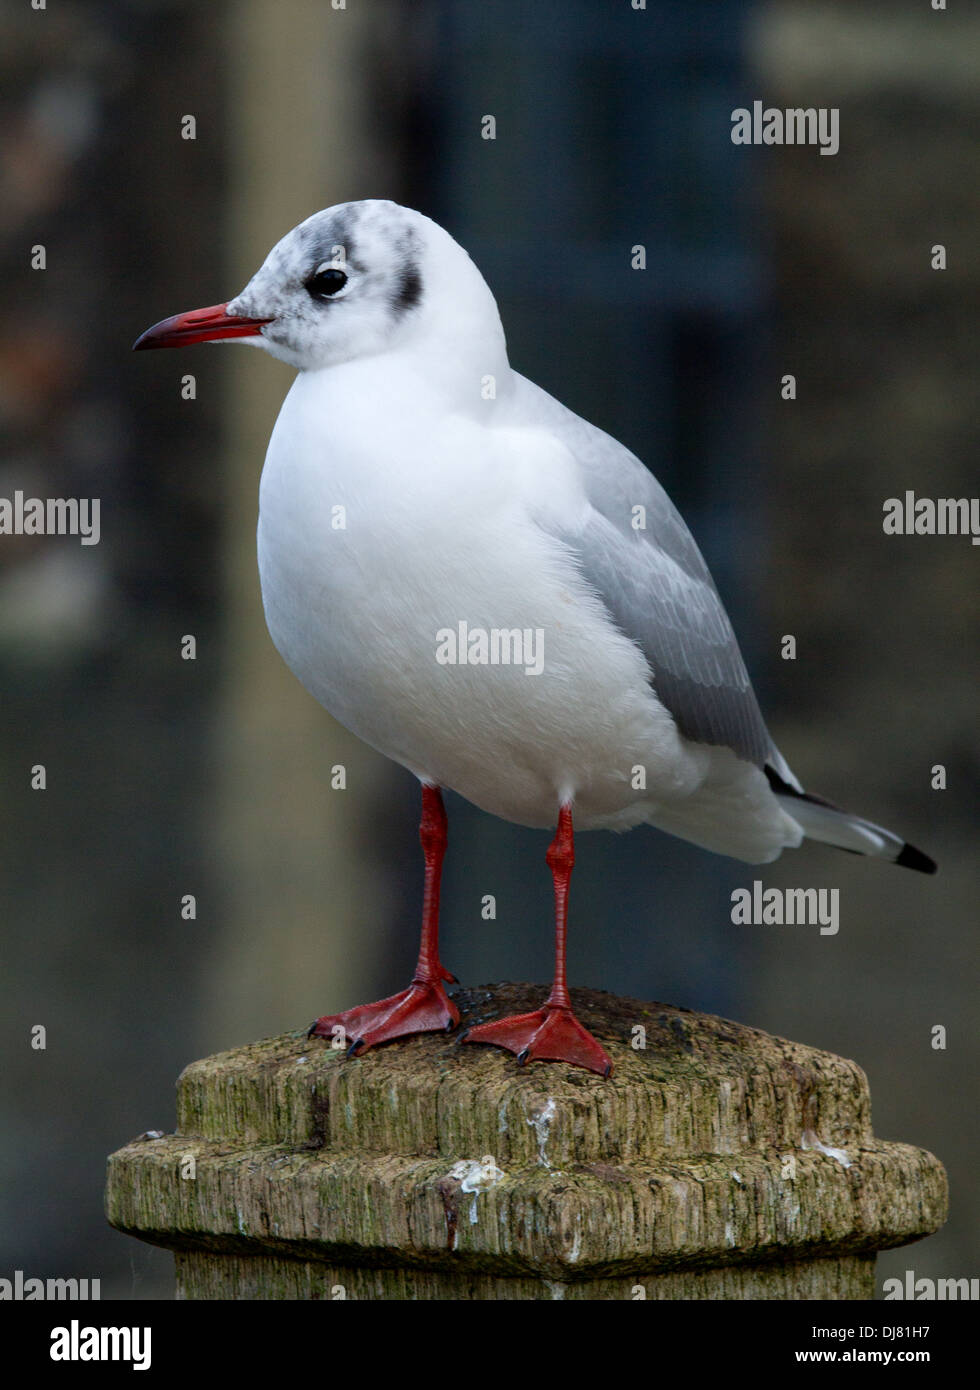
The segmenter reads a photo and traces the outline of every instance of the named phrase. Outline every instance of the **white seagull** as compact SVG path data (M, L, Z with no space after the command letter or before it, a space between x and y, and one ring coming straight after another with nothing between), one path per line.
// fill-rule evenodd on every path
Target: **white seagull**
M351 1055L392 1038L455 1027L459 1019L438 954L438 900L447 824L440 788L449 787L491 814L531 827L558 827L546 858L554 878L556 957L553 989L541 1010L471 1028L465 1040L500 1045L525 1060L559 1059L608 1076L611 1059L571 1013L565 965L567 895L573 859L573 812L577 827L621 830L647 823L710 850L753 863L769 862L807 838L930 873L936 865L900 837L805 792L769 736L728 617L695 540L661 486L636 456L511 368L495 298L466 252L430 218L388 200L339 204L309 217L280 240L242 292L226 304L177 315L150 328L134 345L142 350L236 337L299 369L271 435L260 485L258 557L265 613L272 640L295 675L335 719L421 780L425 886L420 954L412 984L398 995L317 1020L310 1032L349 1040Z

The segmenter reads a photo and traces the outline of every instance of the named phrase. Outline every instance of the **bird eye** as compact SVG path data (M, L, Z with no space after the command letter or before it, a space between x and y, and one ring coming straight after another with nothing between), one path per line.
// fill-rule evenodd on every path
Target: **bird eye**
M334 267L317 271L305 283L305 287L312 297L319 299L329 298L337 294L347 283L348 276L341 270Z

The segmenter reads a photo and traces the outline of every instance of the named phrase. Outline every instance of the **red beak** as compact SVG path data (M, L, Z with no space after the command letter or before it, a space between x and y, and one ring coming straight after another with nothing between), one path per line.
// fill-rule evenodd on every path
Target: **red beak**
M226 303L174 315L154 325L141 335L133 345L134 350L182 346L199 342L229 338L257 336L261 326L272 321L271 318L256 318L240 317L227 314Z

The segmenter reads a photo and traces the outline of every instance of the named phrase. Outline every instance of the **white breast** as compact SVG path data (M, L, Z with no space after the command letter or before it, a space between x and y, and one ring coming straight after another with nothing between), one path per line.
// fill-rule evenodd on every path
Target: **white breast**
M648 819L634 785L637 764L645 767L647 786L672 797L697 785L705 761L678 737L672 721L650 690L648 669L639 649L616 630L558 543L528 520L528 490L577 498L569 479L548 490L563 459L525 439L514 449L505 429L489 429L469 417L429 413L415 385L401 399L387 368L385 401L367 401L370 374L362 364L297 378L270 442L260 493L259 564L267 620L273 641L296 676L341 723L392 759L506 818L541 826L553 823L559 798L574 794L581 824ZM516 655L510 640L493 649L493 635L516 629L530 637L524 665L475 663L485 632L491 658ZM453 654L446 633L457 633L456 665L439 659ZM469 641L459 644L460 623Z
M425 381L396 372L389 360L382 376L363 362L299 376L280 414L268 451L260 489L259 566L268 627L278 650L305 687L349 730L420 777L452 789L493 814L530 826L552 826L560 801L574 799L577 826L624 829L646 821L720 852L754 861L769 860L800 838L799 828L781 811L761 772L727 750L688 742L655 695L644 655L617 628L575 568L567 550L530 517L585 505L571 458L539 432L507 428L505 411L486 421L427 399ZM537 675L519 664L468 661L446 662L448 633L459 634L462 623L468 635L486 633L491 658L493 633L529 632Z

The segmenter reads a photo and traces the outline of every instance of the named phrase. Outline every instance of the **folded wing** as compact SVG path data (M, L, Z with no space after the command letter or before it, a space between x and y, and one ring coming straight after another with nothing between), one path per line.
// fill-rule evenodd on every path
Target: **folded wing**
M584 578L599 596L623 633L639 645L650 667L654 689L684 735L693 741L730 747L738 756L761 767L772 764L791 785L797 784L771 741L729 620L705 562L687 526L660 484L635 456L608 435L573 414L529 382L524 385L536 398L527 407L566 447L578 464L590 506L575 528L544 522L572 553Z

